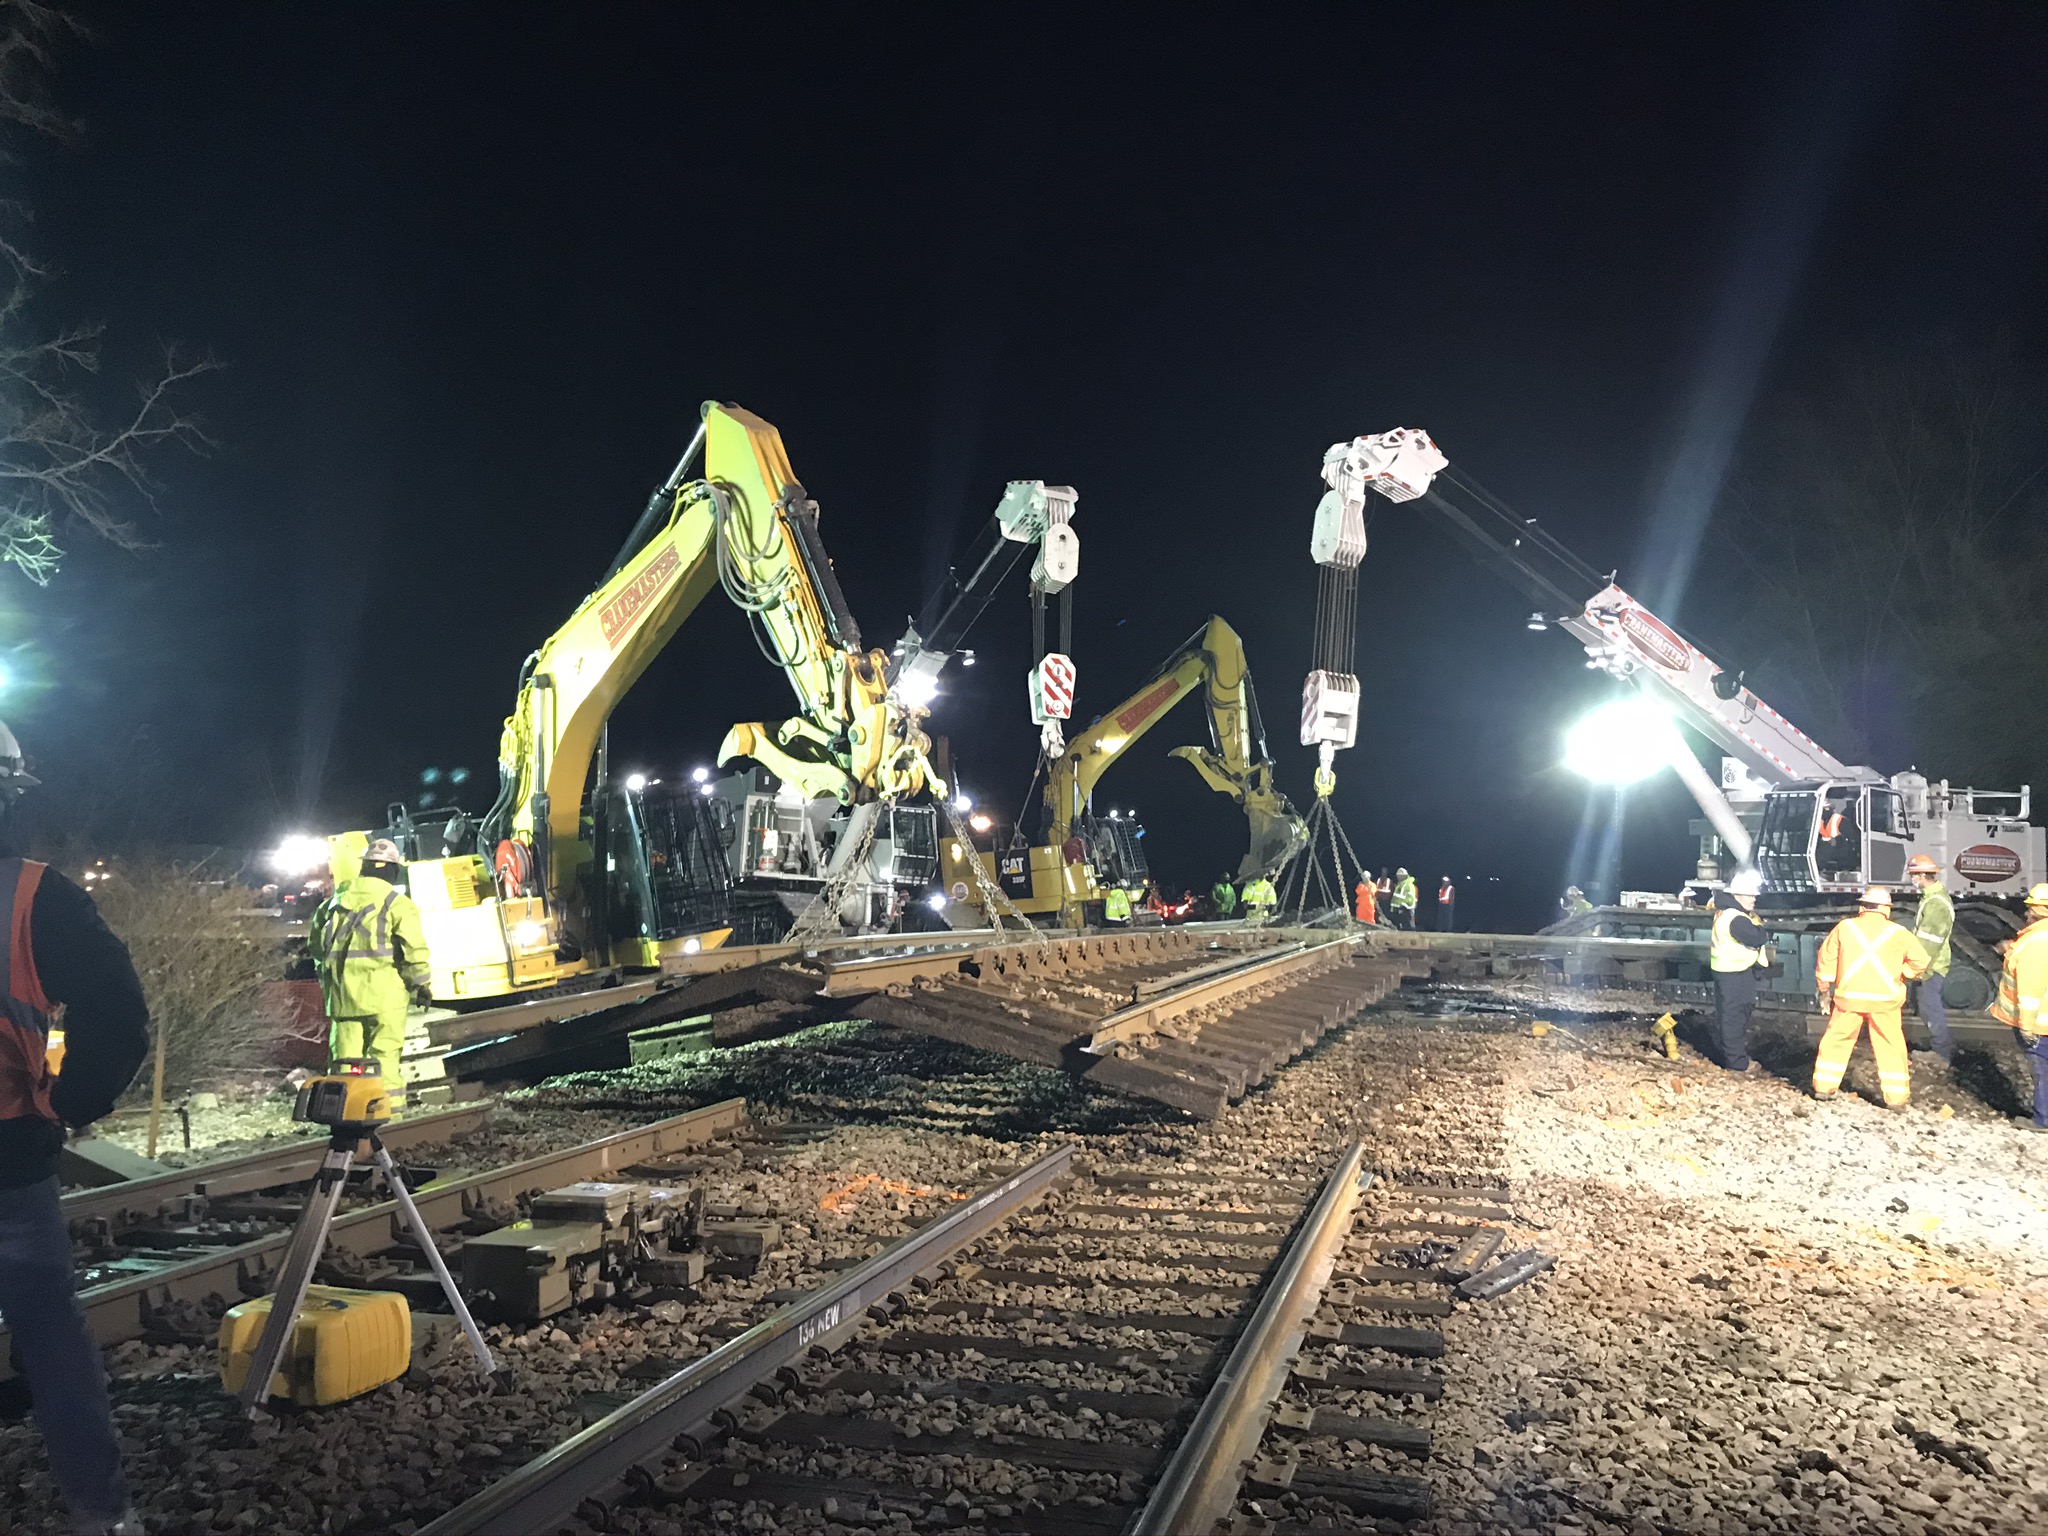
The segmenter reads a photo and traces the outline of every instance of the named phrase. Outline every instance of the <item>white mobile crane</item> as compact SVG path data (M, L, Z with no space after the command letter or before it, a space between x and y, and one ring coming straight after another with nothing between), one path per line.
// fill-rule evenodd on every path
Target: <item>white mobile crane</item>
M2048 876L2043 829L2030 824L2030 789L1992 791L1958 788L1911 770L1891 775L1838 760L1747 688L1742 673L1724 668L1620 587L1458 472L1426 432L1405 428L1336 444L1325 454L1326 513L1362 530L1364 497L1372 491L1398 503L1420 499L1466 543L1538 603L1529 627L1562 629L1583 645L1587 665L1633 686L1724 753L1718 785L1687 749L1671 753L1672 762L1705 814L1699 877L1708 882L1754 863L1779 908L1823 907L1871 885L1906 891L1906 860L1924 852L1951 876L1959 897L2011 898Z

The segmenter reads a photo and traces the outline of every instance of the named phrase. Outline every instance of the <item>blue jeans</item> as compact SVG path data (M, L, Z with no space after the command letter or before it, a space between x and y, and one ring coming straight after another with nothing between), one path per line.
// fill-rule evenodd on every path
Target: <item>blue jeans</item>
M2048 1127L2048 1035L2036 1036L2030 1044L2025 1037L2015 1033L2023 1053L2028 1057L2033 1083L2033 1123L2037 1126Z
M1954 1056L1954 1039L1949 1023L1942 991L1943 977L1930 974L1913 984L1919 1015L1930 1031L1933 1051L1946 1062Z
M82 1523L116 1520L128 1508L129 1498L110 1410L104 1363L75 1294L68 1229L61 1211L58 1180L53 1177L35 1184L0 1188L0 1310L29 1386L54 1477L74 1517Z

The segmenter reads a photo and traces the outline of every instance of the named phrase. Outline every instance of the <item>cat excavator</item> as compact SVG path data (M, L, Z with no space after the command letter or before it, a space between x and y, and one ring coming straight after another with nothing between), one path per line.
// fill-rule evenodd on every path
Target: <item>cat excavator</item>
M520 669L516 705L500 737L498 798L475 824L458 813L430 823L395 808L387 833L349 833L333 841L336 874L352 873L370 836L393 835L409 858L410 892L421 910L431 956L433 1001L456 1007L552 988L590 985L606 970L658 968L664 959L724 942L731 875L707 798L690 782L665 791L636 777L614 782L607 765L606 724L612 710L715 586L749 615L763 652L786 673L802 709L787 721L735 725L719 755L754 759L808 799L835 798L853 819L917 794L933 781L921 707L890 687L888 655L865 647L819 536L819 507L795 476L776 427L736 405L708 403L685 454L654 494L605 578ZM841 835L835 845L850 851L861 839ZM703 477L687 478L701 450Z
M1111 766L1176 705L1199 694L1206 707L1211 745L1177 747L1169 755L1189 763L1210 787L1229 796L1245 811L1250 845L1238 868L1240 880L1275 873L1297 854L1307 837L1303 822L1277 787L1241 638L1222 617L1213 617L1170 656L1144 685L1073 739L1047 773L1043 797L1045 838L1035 845L1018 838L1010 847L984 852L951 837L941 847L941 876L958 901L977 888L968 860L992 861L995 885L1031 918L1082 927L1087 906L1112 886L1141 886L1149 873L1141 845L1145 829L1133 818L1093 816L1089 808L1096 783Z

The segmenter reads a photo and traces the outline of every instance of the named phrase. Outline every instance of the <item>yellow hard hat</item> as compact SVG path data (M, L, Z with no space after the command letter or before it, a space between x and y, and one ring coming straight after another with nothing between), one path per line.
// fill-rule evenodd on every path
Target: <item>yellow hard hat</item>
M1941 871L1938 862L1929 855L1922 853L1913 855L1906 864L1906 870L1909 874L1918 873L1937 874Z
M2048 883L2040 883L2031 887L2025 896L2025 904L2029 907L2041 907L2048 908Z
M1888 911L1892 905L1892 895L1888 889L1881 887L1870 887L1864 891L1859 899L1859 905L1869 908L1882 908Z

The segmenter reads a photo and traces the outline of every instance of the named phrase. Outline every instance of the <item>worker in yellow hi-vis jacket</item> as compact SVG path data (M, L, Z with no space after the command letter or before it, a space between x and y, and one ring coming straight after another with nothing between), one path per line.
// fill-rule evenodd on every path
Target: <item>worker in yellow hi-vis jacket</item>
M1812 1077L1816 1099L1831 1099L1838 1090L1859 1034L1868 1025L1884 1101L1889 1108L1904 1109L1910 1098L1910 1073L1901 1015L1907 996L1906 982L1926 975L1929 963L1925 950L1909 931L1891 921L1891 895L1887 889L1872 886L1860 898L1858 914L1839 923L1822 942L1816 962L1816 983L1822 1007L1829 1012L1829 1023L1818 1050Z
M333 1059L376 1058L394 1112L405 1104L401 1058L410 991L424 991L429 981L429 953L418 908L403 888L404 859L390 839L379 839L367 848L358 876L342 881L315 913L309 929L308 950L316 965L330 1025L330 1054Z

